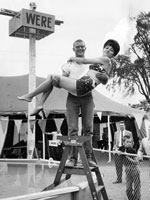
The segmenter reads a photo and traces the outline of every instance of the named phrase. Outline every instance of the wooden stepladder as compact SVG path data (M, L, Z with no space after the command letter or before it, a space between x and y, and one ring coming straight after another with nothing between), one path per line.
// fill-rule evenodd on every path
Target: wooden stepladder
M65 144L65 148L63 152L62 158L55 177L53 185L54 187L60 184L61 180L62 174L66 174L65 180L69 179L70 178L72 174L81 175L86 175L87 179L91 192L93 200L101 200L101 196L102 196L104 200L108 200L108 198L104 184L98 166L94 167L89 167L89 166L84 149L83 144L86 141L90 141L92 137L88 136L58 136L58 139L63 140ZM76 146L78 149L82 163L82 166L78 166L70 167L65 166L68 156L69 153L72 146ZM97 178L97 187L96 184L94 182L92 174L94 171ZM92 154L93 160L97 163L93 150L92 149Z

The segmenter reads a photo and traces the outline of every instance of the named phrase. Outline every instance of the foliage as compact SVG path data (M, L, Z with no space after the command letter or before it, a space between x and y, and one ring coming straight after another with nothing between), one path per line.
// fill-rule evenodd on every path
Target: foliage
M146 100L142 100L144 101L140 101L139 104L134 104L130 105L129 103L129 107L130 106L133 108L146 111L147 112L149 112L150 110L150 106Z
M135 92L135 88L137 87L140 94L142 94L148 104L150 104L150 80L149 82L150 74L150 12L146 13L145 12L141 12L136 18L136 29L137 31L135 36L134 37L134 41L131 45L129 51L130 49L130 55L118 55L112 62L113 66L113 70L112 74L113 78L111 83L108 85L108 89L113 89L115 92L116 88L118 88L126 95L133 95ZM133 62L130 56L131 54L137 57L136 58ZM141 103L142 105L146 105L142 102Z

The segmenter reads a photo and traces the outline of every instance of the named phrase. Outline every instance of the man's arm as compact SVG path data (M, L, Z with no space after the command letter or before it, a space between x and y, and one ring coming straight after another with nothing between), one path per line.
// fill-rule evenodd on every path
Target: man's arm
M134 164L138 164L138 160L130 157L131 156L126 156L126 157L130 162L130 163Z
M117 148L116 143L116 137L117 131L116 133L115 131L114 136L113 149L114 152Z
M143 141L141 141L140 146L137 153L137 159L139 160L143 160L144 149L143 146Z
M70 73L70 63L66 63L62 65L61 68L62 72L62 76L69 77Z
M61 66L62 73L62 76L69 77L70 73L69 70L69 64L67 63ZM54 87L55 86L57 88L61 88L59 85L59 78L56 76L54 76L52 82Z

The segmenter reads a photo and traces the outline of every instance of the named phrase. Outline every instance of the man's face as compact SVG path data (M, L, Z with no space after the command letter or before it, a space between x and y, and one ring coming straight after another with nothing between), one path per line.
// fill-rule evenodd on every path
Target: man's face
M86 48L86 47L84 42L75 42L73 48L74 53L75 51L75 56L78 57L84 57L85 52Z
M133 143L131 139L125 139L124 146L127 148L133 147Z
M120 124L120 130L123 131L125 130L125 125L124 124Z

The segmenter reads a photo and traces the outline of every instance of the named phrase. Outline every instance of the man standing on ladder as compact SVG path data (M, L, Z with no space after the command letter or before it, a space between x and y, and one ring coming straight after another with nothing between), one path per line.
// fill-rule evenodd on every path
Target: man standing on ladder
M92 136L93 130L94 106L95 107L93 99L92 92L90 92L86 96L78 97L80 96L75 96L70 93L68 93L66 107L67 111L67 115L68 133L69 136L78 136L79 127L78 125L79 115L81 112L82 120L82 131L84 136ZM62 67L63 76L72 77L70 78L78 79L84 75L88 71L89 67L88 65L75 63L76 62L72 62L70 63L64 64ZM73 44L73 50L75 54L76 57L84 57L86 49L86 45L85 45L84 41L79 39L80 40L76 40ZM88 141L84 143L84 147L87 159L90 167L95 167L96 163L92 160L92 143ZM73 146L75 147L72 147L70 153L69 158L67 161L66 165L71 167L77 165L78 155L77 147Z

